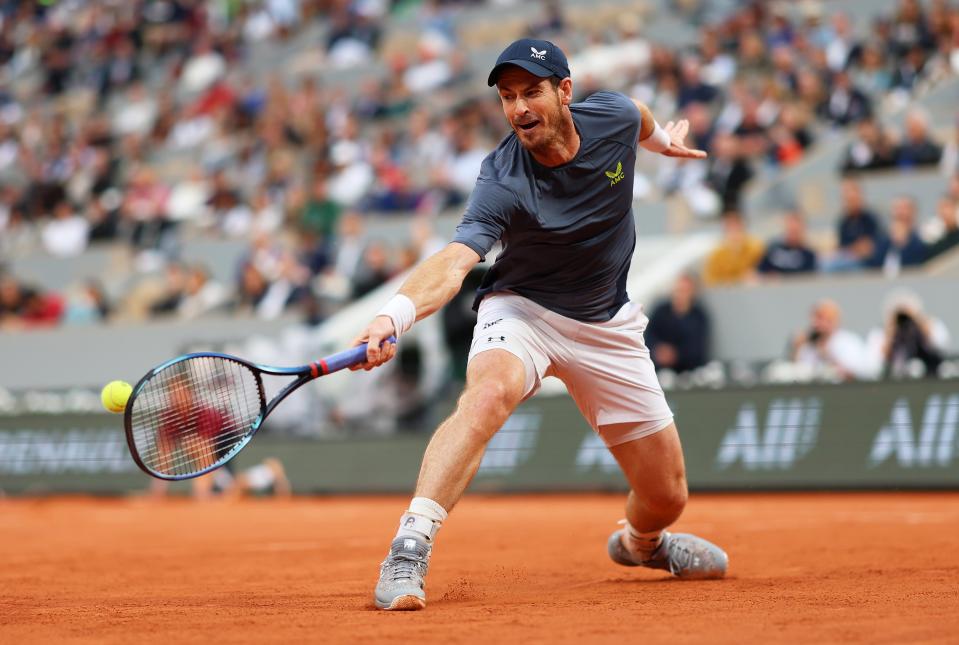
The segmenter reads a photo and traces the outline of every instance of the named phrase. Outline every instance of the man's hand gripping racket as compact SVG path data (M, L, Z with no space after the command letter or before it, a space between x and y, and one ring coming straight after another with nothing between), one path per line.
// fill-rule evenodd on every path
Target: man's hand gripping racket
M390 317L385 315L377 315L360 335L353 341L354 345L362 345L367 347L365 360L350 366L351 370L363 369L368 371L392 359L395 355L396 351L394 323Z
M231 459L249 442L273 409L296 389L317 378L347 368L362 366L369 369L391 358L396 350L391 323L387 335L367 334L378 341L373 348L365 343L300 367L281 368L258 365L230 355L215 353L195 353L178 357L151 370L135 386L124 411L124 423L128 445L135 462L147 474L164 480L181 480L200 476L221 466ZM262 374L293 377L292 381L267 403Z

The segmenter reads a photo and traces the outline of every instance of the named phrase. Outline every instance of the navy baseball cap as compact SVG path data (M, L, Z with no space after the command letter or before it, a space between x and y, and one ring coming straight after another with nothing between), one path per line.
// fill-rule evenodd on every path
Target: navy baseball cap
M567 58L560 48L551 42L543 40L525 38L516 41L509 45L499 56L494 67L488 76L488 85L494 87L503 68L509 65L515 65L541 78L556 76L562 79L570 76Z

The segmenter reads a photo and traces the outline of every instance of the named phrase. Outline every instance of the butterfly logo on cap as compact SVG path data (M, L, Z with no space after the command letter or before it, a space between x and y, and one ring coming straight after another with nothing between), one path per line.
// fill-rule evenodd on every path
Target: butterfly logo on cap
M539 60L545 60L546 56L546 49L539 51L534 47L531 46L530 48L532 52L531 57L535 58Z

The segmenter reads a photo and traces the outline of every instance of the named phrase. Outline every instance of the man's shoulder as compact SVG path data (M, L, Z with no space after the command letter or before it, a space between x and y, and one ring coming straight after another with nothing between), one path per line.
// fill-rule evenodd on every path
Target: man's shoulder
M600 90L589 95L579 102L570 104L570 110L576 112L610 112L635 111L638 115L638 109L633 101L625 95L619 92L607 90Z
M636 104L628 97L620 93L606 90L593 93L580 102L571 104L569 108L575 119L581 135L586 138L609 139L635 147L638 137L642 116Z

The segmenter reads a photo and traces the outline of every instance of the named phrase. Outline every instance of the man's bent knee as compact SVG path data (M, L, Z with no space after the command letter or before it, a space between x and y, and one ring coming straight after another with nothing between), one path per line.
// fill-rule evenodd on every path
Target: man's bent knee
M682 513L688 501L688 491L685 477L681 476L658 487L651 487L644 491L635 491L649 510L654 511L657 515L679 517Z

